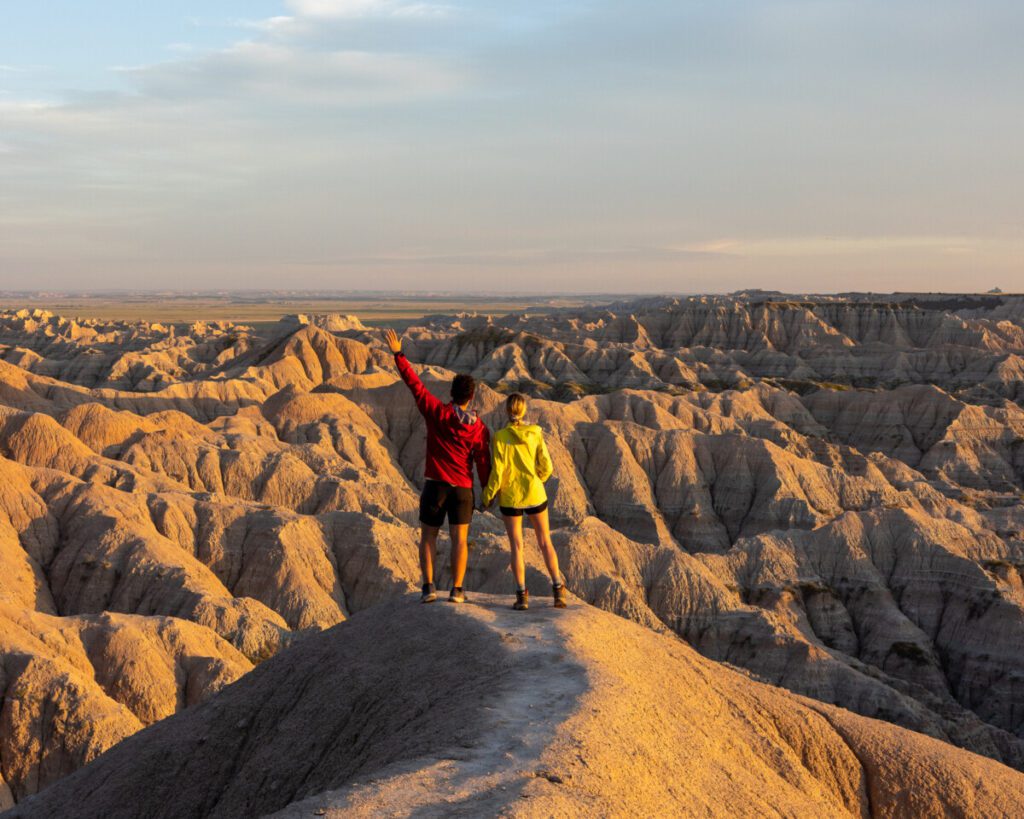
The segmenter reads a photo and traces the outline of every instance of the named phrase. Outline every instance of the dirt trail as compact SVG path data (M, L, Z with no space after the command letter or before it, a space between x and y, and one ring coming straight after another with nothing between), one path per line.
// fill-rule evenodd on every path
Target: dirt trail
M486 625L506 653L495 681L503 693L497 703L479 708L466 701L464 714L454 710L445 717L458 724L467 719L483 719L475 738L426 756L398 763L372 773L372 778L289 806L273 816L284 819L322 815L330 817L409 816L413 817L498 815L531 791L538 779L552 788L545 775L558 776L543 767L542 756L551 743L556 730L570 717L587 686L586 671L566 652L559 624L569 613L552 608L548 599L535 599L527 613L510 610L511 597L472 594L470 602L453 613L446 601L423 612L426 616L448 613ZM437 663L461 663L460 648L438 635L444 650L438 654Z

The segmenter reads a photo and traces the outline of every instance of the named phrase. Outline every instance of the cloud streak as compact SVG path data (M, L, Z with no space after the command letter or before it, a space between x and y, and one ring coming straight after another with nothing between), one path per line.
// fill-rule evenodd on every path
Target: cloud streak
M298 47L264 42L245 41L223 50L192 60L121 69L121 73L133 79L140 94L155 99L190 101L214 99L237 103L241 101L257 102L271 106L336 106L393 104L452 92L460 86L459 75L438 61L401 54L353 50L309 51Z
M400 0L289 0L288 6L298 16L313 18L341 19L382 17L407 18L433 18L449 16L454 10L450 5L423 2L407 3Z

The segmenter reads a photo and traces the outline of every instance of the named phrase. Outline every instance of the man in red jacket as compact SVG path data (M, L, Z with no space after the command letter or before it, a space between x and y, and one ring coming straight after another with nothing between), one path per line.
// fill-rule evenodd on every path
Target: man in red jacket
M475 393L475 380L469 375L457 375L452 382L450 403L444 404L427 390L402 352L400 338L389 328L385 333L385 339L394 356L397 369L411 392L427 426L425 481L420 503L420 562L423 580L422 603L433 602L437 597L433 581L437 536L447 516L451 538L451 565L453 584L449 600L458 603L466 601L462 588L468 559L468 531L474 508L472 467L474 463L482 486L487 484L491 469L489 429L469 407Z

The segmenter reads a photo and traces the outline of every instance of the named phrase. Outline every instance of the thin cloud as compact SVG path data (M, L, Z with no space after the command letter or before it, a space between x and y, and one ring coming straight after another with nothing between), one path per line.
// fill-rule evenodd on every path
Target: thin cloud
M962 242L965 237L920 235L905 236L884 235L880 236L832 236L778 237L744 240L733 243L729 252L754 257L809 257L859 255L870 253L892 253L908 251L926 251L948 253L951 247L961 249L968 253L973 251ZM988 237L971 237L976 243L997 246L1004 243Z
M450 5L430 3L408 3L397 0L289 0L288 7L297 15L313 18L336 18L401 17L444 17L452 13L453 9Z
M45 65L37 65L33 64L25 65L0 64L0 73L12 75L24 75L37 74L51 70L51 66Z
M603 264L607 263L681 259L688 258L704 258L709 255L702 252L660 247L623 247L619 248L555 248L498 250L487 252L443 254L417 254L413 253L354 256L335 255L327 258L307 259L306 264L329 264L347 266L453 266L522 267L529 268L544 265L576 263Z
M258 20L238 20L233 23L238 27L273 33L282 30L295 23L296 17L285 15L280 15L272 17Z
M229 100L236 105L251 101L265 107L308 105L352 106L374 104L394 104L448 93L460 87L461 77L438 60L396 53L379 53L353 50L335 51L309 51L295 46L253 41L247 41L195 59L120 69L120 73L132 79L142 95L153 98L194 102L209 99Z

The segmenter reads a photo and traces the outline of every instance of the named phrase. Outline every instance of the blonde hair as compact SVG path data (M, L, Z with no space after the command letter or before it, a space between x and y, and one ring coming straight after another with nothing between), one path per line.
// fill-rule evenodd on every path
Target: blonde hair
M506 399L506 410L509 417L514 423L522 420L525 414L527 405L527 400L526 396L520 393L513 393Z

